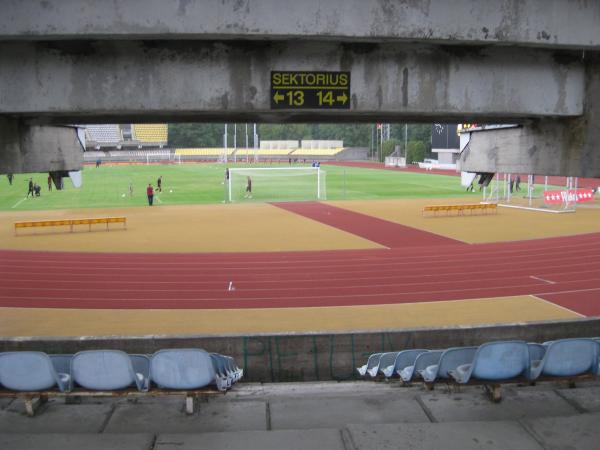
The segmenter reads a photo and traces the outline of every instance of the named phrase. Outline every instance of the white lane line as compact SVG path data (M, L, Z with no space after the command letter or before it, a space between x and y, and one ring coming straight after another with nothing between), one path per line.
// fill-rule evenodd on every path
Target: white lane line
M542 301L560 309L562 309L576 315L580 317L587 317L587 316L565 307L539 297L534 295L528 295L531 297L537 300Z
M530 276L530 278L544 282L551 284L556 284L556 282L549 280L534 276Z
M23 198L14 205L12 206L12 210L13 209L19 205L28 198Z

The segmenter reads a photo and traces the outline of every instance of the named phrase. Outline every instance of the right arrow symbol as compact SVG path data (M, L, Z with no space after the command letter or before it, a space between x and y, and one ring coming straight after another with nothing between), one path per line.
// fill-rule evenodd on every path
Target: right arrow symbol
M348 99L348 98L344 92L340 97L338 94L337 99L337 101L339 101L343 104L345 104Z
M276 104L280 103L278 102L284 100L284 95L278 93L280 92L276 91L273 98Z

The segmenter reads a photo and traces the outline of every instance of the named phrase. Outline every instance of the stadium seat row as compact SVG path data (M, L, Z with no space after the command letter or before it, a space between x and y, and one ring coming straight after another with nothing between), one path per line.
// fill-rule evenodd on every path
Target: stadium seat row
M162 349L151 355L131 355L118 350L93 350L79 352L73 355L56 355L33 351L21 351L0 353L0 396L17 396L30 397L34 394L41 396L50 394L77 395L91 391L110 395L115 391L123 390L144 393L150 391L153 395L173 393L167 390L178 390L186 393L213 386L219 391L226 391L243 376L243 369L239 368L231 357L214 353L208 353L201 349Z
M372 354L368 359L366 364L357 369L361 376L375 378L380 374L389 379L398 375L403 382L422 381L431 389L436 382L463 384L499 384L518 381L532 381L556 377L570 378L588 375L596 376L600 375L600 338L572 338L540 343L527 343L523 341L500 341L485 343L478 347L458 347L438 350L410 349L394 352ZM494 400L500 400L499 391L494 396Z

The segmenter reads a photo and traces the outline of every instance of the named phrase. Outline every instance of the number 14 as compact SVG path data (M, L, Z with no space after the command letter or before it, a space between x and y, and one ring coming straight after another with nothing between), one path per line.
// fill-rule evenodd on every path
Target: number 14
M317 94L319 106L323 105L324 104L328 104L329 106L333 105L334 102L333 93L332 91L325 91L325 93L322 91L317 91L316 96Z

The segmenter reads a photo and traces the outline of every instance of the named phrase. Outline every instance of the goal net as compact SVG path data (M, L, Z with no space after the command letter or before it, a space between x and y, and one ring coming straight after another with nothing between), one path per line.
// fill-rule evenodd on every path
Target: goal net
M227 198L229 202L247 201L251 200L267 202L272 201L301 201L326 200L326 172L317 167L281 167L279 168L239 168L229 169L230 178L227 188ZM247 193L248 177L251 182L251 193Z
M159 163L166 163L170 162L170 158L171 158L169 150L164 152L158 152L146 153L146 163L147 165Z

